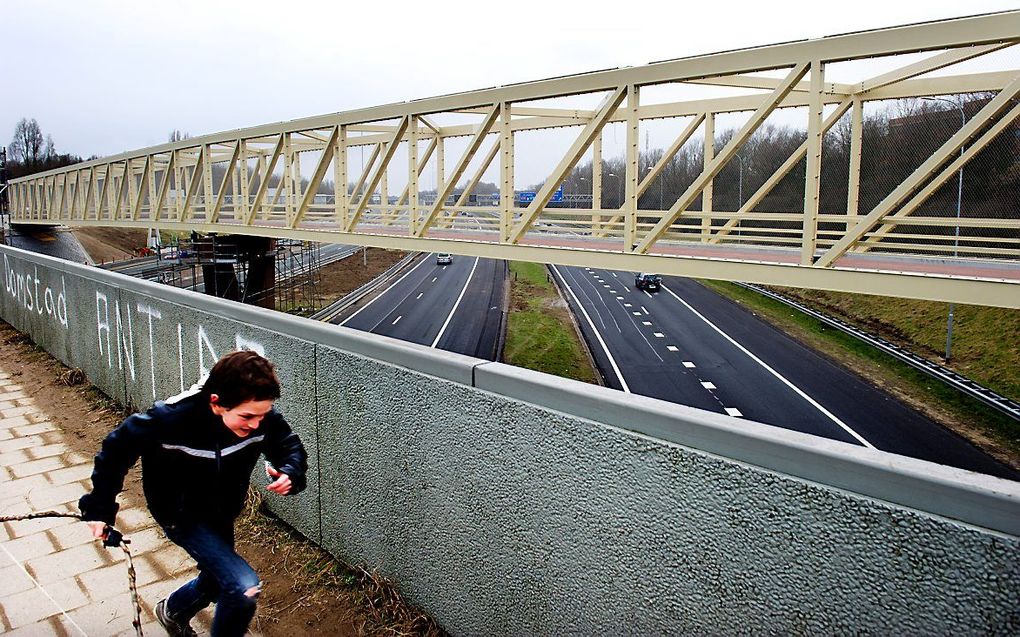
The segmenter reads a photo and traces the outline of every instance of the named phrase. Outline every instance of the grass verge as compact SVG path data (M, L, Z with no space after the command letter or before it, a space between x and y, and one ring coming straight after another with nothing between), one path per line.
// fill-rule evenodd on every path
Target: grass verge
M537 263L510 262L510 313L508 318L504 360L508 364L590 383L597 383L597 375L575 330L568 309L550 280L545 266Z
M853 370L884 390L895 395L932 419L955 431L1003 462L1015 468L1020 468L1020 424L988 406L953 389L906 364L848 335L781 303L731 283L703 280L705 285L758 313L761 317L802 342Z

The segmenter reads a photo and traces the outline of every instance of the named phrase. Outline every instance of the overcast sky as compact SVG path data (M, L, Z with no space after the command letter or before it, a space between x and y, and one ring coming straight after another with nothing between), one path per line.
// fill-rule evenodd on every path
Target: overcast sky
M8 143L18 118L33 117L54 140L58 151L84 155L107 155L165 142L175 127L195 135L289 119L599 69L640 65L653 61L909 23L1013 9L1016 2L990 0L905 2L858 0L850 2L704 2L696 8L678 0L651 2L576 3L530 0L497 3L442 1L401 4L386 1L345 3L338 2L178 0L163 2L100 0L9 0L0 7L0 32L4 46L0 107L0 144Z

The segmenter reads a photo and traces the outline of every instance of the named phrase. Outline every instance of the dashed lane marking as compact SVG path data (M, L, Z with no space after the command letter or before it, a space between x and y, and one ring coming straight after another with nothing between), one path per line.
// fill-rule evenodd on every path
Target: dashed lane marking
M630 303L624 303L624 307L630 308L633 305ZM624 297L619 297L617 298L621 299Z
M874 445L870 443L847 425L834 414L828 410L758 357L723 331L665 285L662 288L729 342L761 366L767 371L813 406L866 447L874 449Z
M742 417L742 413L738 409L731 407L726 407L724 408L728 416L735 417Z
M403 315L399 315L392 323L392 325L394 325L401 320L402 316Z
M649 311L643 306L641 306L641 309L645 315L649 315Z
M434 277L431 281L431 282L435 282L436 281L438 277Z
M660 332L654 332L653 335L657 338L664 338L664 334Z
M685 368L694 368L696 367L695 363L694 363L690 361L684 361L683 364Z
M642 321L642 324L646 326L650 326L653 324L649 321Z
M636 316L640 316L642 315L641 312L637 311L632 312L632 314Z
M622 296L616 296L616 299L618 300L622 300L625 298Z
M345 325L361 312L371 305L377 300L384 297L386 293L382 293L376 296L363 306L341 322L340 325ZM398 285L415 270L427 261L429 259L423 258L417 264L398 279L393 284L388 287L388 289L394 288Z
M676 352L678 351L678 347L670 345L668 347L667 345L667 350L671 352Z
M416 300L420 299L423 295L423 292L417 295Z
M701 384L705 389L712 390L716 389L716 387L712 382L708 381L702 381Z

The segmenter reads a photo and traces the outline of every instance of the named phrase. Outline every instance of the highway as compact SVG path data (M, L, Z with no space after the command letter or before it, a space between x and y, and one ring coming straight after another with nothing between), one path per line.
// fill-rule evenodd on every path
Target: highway
M340 325L441 349L495 361L501 335L505 306L506 266L504 261L454 256L451 265L438 265L434 254L426 254L384 291L356 309L345 318L336 319Z
M811 350L733 302L689 279L664 277L662 291L650 293L634 289L634 273L571 267L553 267L607 384L617 389L839 440L1015 480L1019 475L962 439L841 366Z

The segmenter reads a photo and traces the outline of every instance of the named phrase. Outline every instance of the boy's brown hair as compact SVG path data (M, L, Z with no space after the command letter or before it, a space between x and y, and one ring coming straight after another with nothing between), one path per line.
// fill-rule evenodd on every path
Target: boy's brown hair
M233 352L225 355L216 362L200 392L208 398L215 393L218 397L217 404L227 409L231 409L249 400L277 400L280 396L280 383L272 363L255 352L247 350Z

